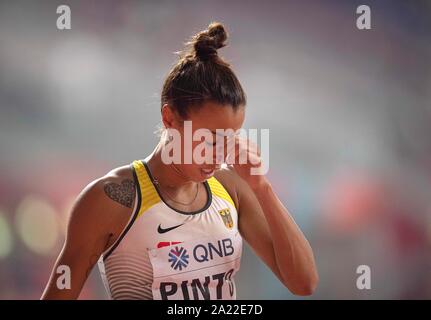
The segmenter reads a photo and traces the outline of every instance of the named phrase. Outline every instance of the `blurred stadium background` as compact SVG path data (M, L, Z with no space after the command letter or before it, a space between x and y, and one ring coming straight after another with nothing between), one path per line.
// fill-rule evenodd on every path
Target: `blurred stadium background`
M230 33L230 45L219 53L232 63L248 95L246 128L270 128L270 178L277 191L312 244L320 273L320 283L313 299L394 299L431 298L431 62L431 1L351 0L265 1L0 1L0 299L39 299L61 246L70 206L80 191L91 181L115 167L146 156L157 142L154 132L159 121L159 97L164 77L176 58L174 54L188 37L205 28L212 19L223 22ZM295 299L246 246L237 282L239 299ZM81 294L81 299L107 299L96 267ZM356 28L356 6L369 4L372 11L372 30L361 31ZM67 3L72 11L72 30L56 30L56 7ZM371 268L371 290L358 290L356 268L363 263Z

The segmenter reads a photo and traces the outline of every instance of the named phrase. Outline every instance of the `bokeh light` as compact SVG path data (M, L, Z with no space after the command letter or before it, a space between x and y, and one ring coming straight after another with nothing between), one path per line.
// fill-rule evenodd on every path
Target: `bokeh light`
M13 240L12 231L10 227L10 225L6 218L6 213L2 210L0 208L0 259L5 258L11 253L13 246Z
M333 178L325 190L324 197L322 200L322 206L324 215L330 228L341 233L358 231L363 227L372 222L378 215L382 214L382 202L384 195L381 185L378 179L365 172L352 172L340 173Z
M18 234L25 245L32 251L37 254L46 255L50 255L54 253L53 250L56 246L59 238L59 225L56 210L47 201L40 197L35 195L28 195L19 204L16 211L16 219L15 221Z

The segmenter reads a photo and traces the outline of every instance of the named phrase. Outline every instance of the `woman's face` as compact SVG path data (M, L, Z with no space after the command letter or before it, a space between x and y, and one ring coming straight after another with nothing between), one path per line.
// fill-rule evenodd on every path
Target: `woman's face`
M173 143L181 143L181 164L175 164L185 177L192 181L201 182L211 177L214 173L214 171L220 168L220 163L225 162L228 147L227 142L228 137L233 138L233 133L240 129L243 125L245 114L245 106L240 106L235 110L229 105L224 106L213 102L206 102L199 109L189 111L188 119L182 119L169 108L162 112L164 122L166 127L178 130L182 139ZM217 147L223 146L222 158L216 161ZM216 129L225 131L231 129L223 134L217 134ZM189 154L189 161L185 160ZM183 121L192 121L187 123ZM197 141L193 140L201 139Z

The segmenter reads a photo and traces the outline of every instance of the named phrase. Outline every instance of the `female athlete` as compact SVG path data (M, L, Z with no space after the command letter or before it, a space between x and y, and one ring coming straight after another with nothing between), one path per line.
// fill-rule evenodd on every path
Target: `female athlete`
M239 270L243 238L292 294L309 296L316 288L318 277L312 250L308 242L288 211L281 202L264 174L251 174L252 168L258 168L263 164L259 150L250 148L238 135L218 135L219 129L238 131L244 124L246 97L241 85L228 63L218 55L217 49L225 46L227 34L221 23L211 23L207 29L194 36L165 80L161 96L162 136L154 151L145 158L114 169L91 183L82 190L72 209L64 245L54 267L41 299L76 299L93 267L97 262L108 294L113 299L161 299L165 300L236 299L235 273ZM192 133L205 128L214 139L207 146L206 151L221 147L214 140L222 142L223 165L219 161L198 163L194 157L189 161L165 161L176 152L184 156L197 148L199 141L186 141L186 120L192 124ZM245 154L248 160L240 164L238 157ZM69 285L65 279L65 269L70 271ZM178 145L178 133L182 142Z

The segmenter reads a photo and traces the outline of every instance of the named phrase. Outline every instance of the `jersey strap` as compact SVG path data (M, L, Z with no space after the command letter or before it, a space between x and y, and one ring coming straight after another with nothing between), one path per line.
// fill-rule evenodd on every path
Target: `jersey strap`
M153 184L143 163L142 160L136 160L132 162L132 164L135 171L139 186L139 191L142 199L141 206L138 213L138 217L144 213L147 210L156 204L162 201L154 185ZM213 176L207 180L209 186L212 194L221 198L231 203L233 207L236 207L234 202L229 194L221 183Z
M140 160L133 160L132 164L135 171L139 186L138 191L141 195L142 200L140 208L139 207L138 217L150 208L161 201L160 197L151 180L148 174L142 161Z
M207 180L208 183L210 187L212 194L221 198L227 201L232 204L232 206L236 208L235 204L231 197L222 184L213 176L211 178Z

